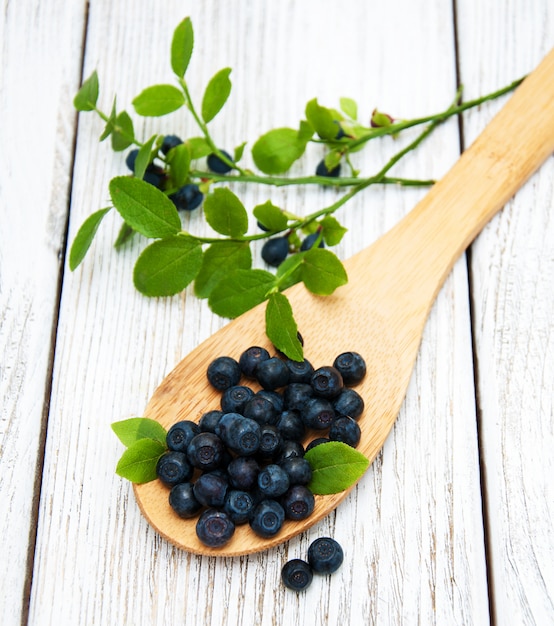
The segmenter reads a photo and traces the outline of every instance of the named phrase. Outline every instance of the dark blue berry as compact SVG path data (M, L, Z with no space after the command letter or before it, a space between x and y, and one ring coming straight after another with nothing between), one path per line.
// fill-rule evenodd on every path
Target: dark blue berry
M192 438L200 432L199 425L189 420L182 420L182 421L175 423L168 431L166 438L167 447L171 450L185 453Z
M311 376L315 370L312 365L308 360L300 361L295 361L291 359L286 359L285 364L289 370L290 374L289 381L291 383L310 383Z
M284 408L284 401L283 396L280 392L273 390L269 390L263 389L258 391L256 395L263 397L271 402L278 413L282 412Z
M313 372L310 383L316 395L327 399L337 397L343 388L343 381L342 376L338 370L331 366L322 366Z
M264 538L270 538L274 536L281 530L285 517L284 509L280 503L275 500L267 499L258 503L253 512L250 522L250 526L255 533Z
M291 486L296 485L306 485L311 481L312 475L312 470L309 462L304 457L293 457L282 461L279 464L289 476L289 481Z
M127 155L125 161L126 165L130 171L134 172L135 165L136 159L138 155L139 150L137 149L132 149Z
M308 400L312 398L314 394L314 390L310 384L302 383L289 383L283 393L284 403L287 410L296 410L300 411L304 406Z
M297 521L305 519L311 515L315 506L315 499L313 494L305 485L294 485L282 496L281 503L285 512L285 518Z
M357 447L361 437L361 430L357 422L350 417L343 416L336 419L334 421L331 425L329 432L329 439L332 441L340 441L352 447Z
M258 458L266 461L275 458L279 452L283 443L282 437L276 426L267 424L261 426L261 438L260 447L257 454Z
M281 578L284 585L288 588L294 591L303 591L312 583L313 577L312 569L308 563L300 559L292 559L283 566L281 574Z
M147 168L142 179L146 182L160 189L163 188L166 177L165 171L161 167L151 164Z
M196 526L196 533L200 541L209 547L218 548L228 543L232 537L235 531L235 525L231 518L224 512L209 508L201 514Z
M185 482L173 486L169 495L169 501L170 505L177 515L182 518L192 518L196 516L202 508L202 506L194 496L193 485L189 482Z
M216 434L208 432L201 432L192 439L187 450L187 457L191 465L203 471L210 471L216 469L222 465L225 457L225 450L223 442Z
M257 453L261 443L261 429L259 424L253 420L237 414L225 414L220 423L220 435L223 441L230 451L241 456L249 456ZM241 419L235 417L231 420L227 420L229 415L237 416Z
M364 377L366 373L366 363L362 356L356 352L344 352L335 358L333 365L341 374L345 385L354 385L360 382Z
M303 445L299 441L289 440L285 440L277 457L275 460L275 462L280 464L287 459L292 458L299 457L303 457L305 452Z
M193 489L194 496L202 505L212 507L219 508L223 506L228 488L228 482L221 473L215 471L202 474L198 478L194 484Z
M250 493L246 491L236 490L230 490L227 494L224 505L224 510L229 516L235 524L242 524L248 522L253 512L256 502L254 496Z
M264 348L257 346L252 346L244 351L241 355L238 362L242 373L248 378L255 379L255 371L259 363L270 358L269 352Z
M213 153L207 157L207 164L209 169L215 173L224 174L230 172L233 168L220 158L217 154ZM221 154L225 156L229 161L232 161L232 157L224 150L220 150Z
M335 412L330 402L324 398L314 397L305 404L301 412L301 416L306 426L313 429L319 430L323 430L330 427L335 418Z
M273 403L268 399L256 393L246 404L243 412L244 416L254 420L261 425L266 424L276 424L279 414Z
M315 540L308 548L308 562L314 572L320 574L330 574L335 572L341 565L344 557L342 548L338 542L331 538L323 537Z
M344 388L341 392L332 402L334 408L337 416L347 416L357 420L362 415L364 408L364 400L356 391L350 388Z
M317 446L322 444L329 443L330 439L327 437L318 437L309 442L309 443L306 447L306 452L307 452Z
M335 135L335 140L339 140L347 136L339 121L335 120L334 119L334 123L338 125L338 130L336 136Z
M258 228L263 231L265 232L269 232L271 229L267 227L261 222L258 219L257 224Z
M341 167L340 163L330 170L327 167L323 159L316 167L316 176L333 177L337 177L340 175Z
M264 389L271 391L284 386L288 384L290 376L289 371L284 362L275 356L260 363L257 368L256 373L257 380Z
M192 183L183 186L169 196L170 199L178 210L188 211L192 211L199 207L203 203L204 196L197 185Z
M238 362L231 357L221 356L212 361L208 367L207 372L207 376L210 383L213 387L221 391L238 384L241 376L241 371Z
M216 428L220 420L223 415L223 411L217 410L212 410L203 414L198 424L201 431L214 433L216 432Z
M273 267L278 267L286 258L289 252L289 242L287 237L274 237L269 239L263 244L261 252L262 259L269 265Z
M284 440L288 440L301 441L305 435L306 429L305 425L297 411L286 410L282 412L276 424Z
M231 486L238 490L251 491L257 484L257 477L260 470L260 467L257 461L252 457L237 457L231 461L227 467L227 472Z
M259 491L264 497L273 498L283 495L288 489L290 485L290 481L287 473L278 464L269 464L259 472L257 482Z
M224 413L242 413L244 408L247 403L254 395L254 391L250 388L245 386L235 385L225 390L221 398L221 408Z
M300 249L301 251L305 251L309 250L314 246L320 235L316 232L309 235L302 241ZM324 248L324 243L322 238L321 238L318 245L319 248Z
M186 455L182 452L169 451L163 454L158 460L156 468L156 472L159 479L164 485L171 487L179 483L185 482L189 481L193 474L193 468L189 462Z
M183 142L178 136L174 135L166 135L164 138L160 149L164 155L168 154L170 150L183 143Z

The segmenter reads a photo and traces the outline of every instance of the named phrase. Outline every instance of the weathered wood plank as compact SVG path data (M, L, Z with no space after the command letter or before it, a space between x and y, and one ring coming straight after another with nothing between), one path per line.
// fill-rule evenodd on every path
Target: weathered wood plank
M2 358L0 373L0 539L2 592L0 596L0 624L20 624L26 586L29 540L33 541L37 500L35 471L41 472L42 432L50 382L52 335L57 315L60 256L63 252L76 121L70 98L80 79L81 52L86 2L59 3L50 1L17 3L4 0L0 7L0 133L1 140L0 163L0 351Z
M554 622L554 494L552 483L554 460L553 408L554 352L551 346L554 334L554 226L551 215L554 198L554 160L550 160L488 226L473 247L471 267L483 465L484 469L489 551L494 610L497 624L545 624ZM459 10L461 73L469 97L530 71L554 44L554 13L552 2L534 0L484 3L470 1L462 3ZM493 104L477 114L469 112L465 120L466 142L470 142L497 107Z
M138 241L118 256L110 249L119 225L109 218L82 269L64 280L30 622L113 623L261 624L408 623L484 623L489 620L482 529L467 286L464 262L458 264L432 312L410 391L396 427L382 454L354 492L333 515L301 537L280 548L247 558L208 559L182 553L160 540L139 515L130 486L113 475L114 465L122 449L109 429L110 422L141 412L154 388L182 355L223 323L189 293L166 301L147 301L132 290L132 261L141 246ZM375 105L400 117L416 116L446 107L456 88L452 13L445 3L395 1L386 7L392 19L381 20L366 2L350 3L348 12L327 0L298 3L165 2L163 11L152 12L147 2L95 2L91 7L85 73L99 68L102 107L109 110L114 90L122 107L145 85L170 80L167 49L173 28L186 13L193 17L197 40L189 78L192 92L198 95L216 69L233 66L234 89L230 105L212 124L221 147L231 147L270 128L298 122L306 101L315 96L334 107L342 94L358 99L366 121ZM96 142L103 125L89 117L81 118L71 213L71 237L84 217L106 203L108 178L124 171L123 159ZM368 244L415 204L422 190L369 190L339 216L350 229L338 252L347 257ZM346 564L332 579L318 578L305 596L288 593L278 582L284 560L304 555L312 538L327 534L334 536L345 546ZM457 157L459 144L456 122L448 123L398 174L438 178ZM335 193L318 189L239 189L248 208L267 198L301 213L333 202ZM191 120L180 114L157 122L138 122L146 137L153 130L193 134ZM398 146L392 139L355 158L366 173L373 173ZM315 147L295 171L311 170L322 155ZM200 217L193 214L187 227L202 233Z

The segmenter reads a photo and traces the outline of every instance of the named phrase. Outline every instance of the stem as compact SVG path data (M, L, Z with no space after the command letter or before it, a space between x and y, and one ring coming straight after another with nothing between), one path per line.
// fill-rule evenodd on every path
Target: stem
M137 140L133 133L131 136L120 127L114 124L114 131L125 137L133 144L140 148L145 144ZM91 106L95 107L93 109L103 121L107 123L110 121L110 117L94 105Z

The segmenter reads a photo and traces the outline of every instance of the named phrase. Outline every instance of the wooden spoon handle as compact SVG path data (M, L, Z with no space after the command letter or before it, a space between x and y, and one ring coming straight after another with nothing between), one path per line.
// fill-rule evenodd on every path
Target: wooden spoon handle
M380 246L391 267L399 270L389 283L389 288L399 294L401 300L416 302L427 301L431 303L457 259L482 229L554 150L554 48L523 82L508 102L447 174L407 216L381 239Z

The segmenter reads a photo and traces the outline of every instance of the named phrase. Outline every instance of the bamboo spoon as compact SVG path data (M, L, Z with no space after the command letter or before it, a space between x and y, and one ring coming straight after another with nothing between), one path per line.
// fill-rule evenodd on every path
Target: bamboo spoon
M349 283L330 296L323 298L312 295L300 284L287 291L307 349L307 358L317 366L328 364L341 352L353 350L363 355L368 365L367 375L357 389L367 404L360 422L362 437L358 449L372 461L383 445L401 407L411 375L427 316L438 292L454 263L481 230L554 150L554 53L553 49L522 84L506 105L450 171L404 219L371 246L347 261ZM203 413L219 406L219 394L209 387L205 372L211 359L224 354L237 358L250 345L270 347L264 332L264 306L252 310L230 323L190 353L161 383L148 404L145 415L158 421L167 428L181 419L198 420ZM207 548L196 538L195 520L182 520L175 515L168 504L168 491L157 481L135 486L136 498L143 513L152 526L171 543L190 552L207 555L236 556L267 549L287 540L311 526L335 508L349 491L329 496L316 496L316 507L310 519L300 522L286 522L280 533L272 539L261 539L246 525L238 526L231 542L219 549Z

